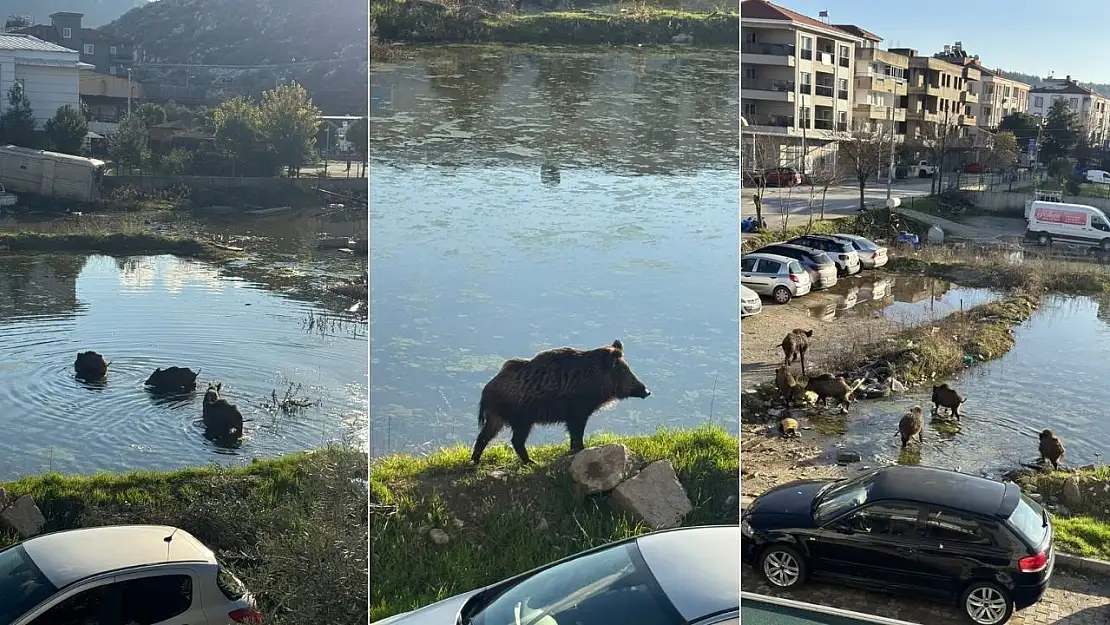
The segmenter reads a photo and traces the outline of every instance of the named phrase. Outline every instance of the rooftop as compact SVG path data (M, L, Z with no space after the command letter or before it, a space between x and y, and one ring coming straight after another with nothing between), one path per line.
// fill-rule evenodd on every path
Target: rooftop
M167 526L149 525L132 525L87 528L46 534L28 540L21 544L43 573L55 586L61 588L83 579L112 571L171 562L191 562L216 563L214 553L183 530ZM165 538L173 534L173 540L167 543Z
M804 27L837 35L846 39L857 40L860 36L846 31L838 27L779 6L765 0L743 0L740 5L741 23L746 19L753 19L783 21L791 22Z
M874 475L873 487L869 499L894 499L962 509L975 514L993 516L999 513L1008 485L1001 482L948 470L922 466L894 465L877 471Z
M834 27L854 35L861 38L875 42L881 42L882 38L877 35L857 26L848 24L836 24Z
M76 53L76 51L56 44L50 43L29 34L15 33L4 33L0 35L0 50L21 51L60 52Z
M1064 79L1045 79L1051 81L1039 86L1030 89L1030 93L1074 94L1079 95L1098 95L1094 90L1081 86L1076 82L1072 80L1069 75Z

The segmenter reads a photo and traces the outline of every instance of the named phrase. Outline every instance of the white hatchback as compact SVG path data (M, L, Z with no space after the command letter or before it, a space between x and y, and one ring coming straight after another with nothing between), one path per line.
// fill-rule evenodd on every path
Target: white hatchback
M222 566L212 551L187 532L175 527L150 525L125 525L77 529L38 536L0 551L0 625L55 625L61 623L140 623L160 625L226 625L262 623L262 616L255 608L254 599L236 576Z

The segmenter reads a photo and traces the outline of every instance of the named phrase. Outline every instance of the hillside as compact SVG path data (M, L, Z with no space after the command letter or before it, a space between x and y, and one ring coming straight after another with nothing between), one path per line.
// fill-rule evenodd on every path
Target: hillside
M1006 71L1006 77L1026 83L1034 87L1044 84L1044 79L1040 76L1018 72ZM1092 89L1105 96L1110 97L1110 84L1102 83L1078 82L1080 86Z
M50 24L49 15L61 11L82 13L84 17L81 24L85 27L95 28L106 24L118 18L131 9L145 5L149 0L3 0L0 19L7 19L9 15L30 16L35 24Z
M200 68L188 70L190 84L241 85L250 95L284 80L296 80L306 86L325 113L365 113L367 95L367 3L363 0L160 0L128 13L100 30L133 41L142 46L142 79L158 79L174 82L182 72L157 66L163 64L238 66L268 66L254 70Z

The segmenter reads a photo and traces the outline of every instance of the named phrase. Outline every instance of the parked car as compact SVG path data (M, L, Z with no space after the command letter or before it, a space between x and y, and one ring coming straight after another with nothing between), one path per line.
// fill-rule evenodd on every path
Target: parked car
M779 167L770 169L764 172L765 186L772 187L791 187L803 184L803 176L797 169L790 167Z
M734 526L698 526L653 532L600 546L477 590L464 593L413 611L378 620L376 625L437 625L460 623L471 625L504 625L510 623L541 625L562 625L576 623L625 623L641 625L739 625L739 528Z
M740 287L741 309L741 318L755 315L760 313L762 309L762 302L758 293L741 283Z
M838 274L844 276L854 275L861 270L860 258L853 244L828 235L804 235L787 241L787 243L825 252L833 261L836 265Z
M986 164L976 162L967 164L965 168L965 173L980 174L986 173L988 170Z
M810 275L813 289L829 289L837 283L837 266L825 252L787 243L775 243L756 250L755 252L780 255L798 260Z
M869 239L858 235L846 234L834 234L833 237L850 242L857 252L862 268L867 269L874 269L882 267L886 265L888 261L888 249L884 246L879 245Z
M741 286L746 287L760 295L771 297L777 304L785 304L795 297L800 297L810 292L812 285L811 276L798 260L780 255L757 253L751 253L743 256L741 260Z
M181 625L203 623L214 625L262 623L262 615L256 610L253 598L239 579L222 565L211 550L183 529L153 525L120 525L69 530L38 536L0 551L0 625L50 625L58 623L156 623L160 625Z
M936 166L929 164L927 160L922 160L912 167L917 178L925 178L933 176L936 171Z
M813 577L944 601L955 601L966 618L977 625L1002 625L1015 611L1034 605L1044 595L1054 567L1053 528L1046 510L1021 492L1018 485L936 468L896 465L868 471L850 480L800 480L776 487L756 498L741 515L743 561L757 569L774 587L790 589Z

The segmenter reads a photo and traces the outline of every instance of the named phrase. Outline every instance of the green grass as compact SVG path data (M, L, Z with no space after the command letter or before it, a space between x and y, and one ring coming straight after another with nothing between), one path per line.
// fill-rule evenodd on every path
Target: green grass
M427 456L396 455L373 461L370 468L371 502L371 568L376 572L371 590L370 617L376 620L497 581L580 551L646 531L613 509L608 494L583 499L577 494L567 469L570 461L565 444L530 448L535 467L522 467L507 444L488 448L477 471L470 466L470 449L460 445L436 451ZM695 508L684 520L687 525L738 522L739 440L718 428L704 427L692 430L660 431L654 435L637 437L591 436L587 446L618 442L624 444L645 461L670 459ZM440 547L430 542L427 532L435 527L448 533L451 541Z
M341 447L330 447L233 468L215 467L166 472L143 472L86 476L40 475L0 485L11 495L31 494L47 519L45 531L114 524L165 524L183 528L214 549L258 597L268 623L347 625L367 622L367 489L361 481L367 478L367 457L363 451ZM14 536L0 534L0 547L16 542Z
M1110 561L1110 489L1110 467L1101 465L1070 471L1054 471L1022 474L1016 478L1024 490L1039 493L1047 502L1059 504L1063 501L1064 483L1073 476L1078 479L1080 499L1066 501L1067 516L1053 512L1053 523L1055 530L1055 543L1062 552Z
M1079 556L1104 560L1110 560L1110 522L1096 519L1089 516L1067 517L1062 517L1054 515L1053 520L1055 531L1055 544L1060 551Z
M582 11L548 12L533 14L503 13L469 17L456 6L426 2L419 3L402 0L385 0L371 4L370 18L381 41L421 43L510 43L544 45L559 44L584 45L647 45L670 44L674 36L681 34L693 36L693 45L701 47L713 46L734 47L739 38L739 15L733 12L695 13L675 10L647 8L613 15Z
M212 261L223 260L234 257L239 254L197 239L164 235L146 232L91 232L77 233L20 231L16 232L0 232L0 249L16 252L75 252L114 255L169 254Z
M1095 295L1110 293L1110 275L1101 264L1039 257L1027 250L1025 260L1019 263L1013 262L1007 257L1008 250L940 247L928 246L910 256L893 254L886 268L889 271L921 274L955 281L964 286L1019 290L1030 293L1057 293L1071 295Z

